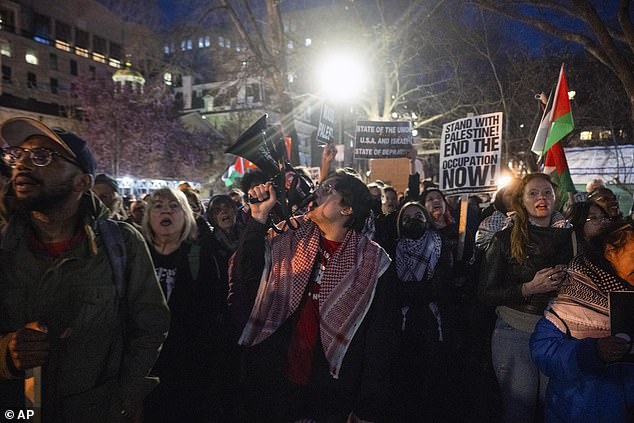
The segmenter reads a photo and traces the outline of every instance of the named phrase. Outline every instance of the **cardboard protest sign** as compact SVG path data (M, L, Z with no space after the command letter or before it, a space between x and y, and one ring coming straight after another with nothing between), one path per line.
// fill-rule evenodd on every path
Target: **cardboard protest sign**
M488 114L460 119L443 125L440 149L440 173L439 177L440 189L447 195L456 195L466 193L476 193L497 191L496 177L500 174L501 146L502 112Z
M331 106L324 102L322 105L321 113L316 137L317 140L322 143L329 144L334 141L334 132L336 115L335 114L335 109Z
M355 138L354 159L400 158L404 157L407 152L411 150L412 138L411 122L391 122L369 121L356 121Z

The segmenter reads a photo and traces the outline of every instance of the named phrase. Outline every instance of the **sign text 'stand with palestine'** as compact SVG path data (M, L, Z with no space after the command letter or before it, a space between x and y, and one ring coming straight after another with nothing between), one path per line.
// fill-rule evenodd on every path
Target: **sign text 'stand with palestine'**
M400 158L405 157L406 153L411 150L412 140L412 135L411 122L356 121L355 138L354 159L367 159Z
M497 190L496 180L500 172L501 150L502 112L488 114L460 119L443 125L440 149L440 171L439 180L441 190L447 195L489 192Z

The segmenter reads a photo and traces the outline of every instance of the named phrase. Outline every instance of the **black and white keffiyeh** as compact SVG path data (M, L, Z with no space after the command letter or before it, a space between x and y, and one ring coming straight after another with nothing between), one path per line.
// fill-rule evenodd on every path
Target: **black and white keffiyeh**
M396 249L396 268L397 274L400 280L406 282L418 282L431 279L432 277L440 256L442 242L439 234L435 231L431 230L427 230L421 238L415 239L402 238L398 241Z
M618 291L631 290L627 285L614 275L593 263L585 255L579 255L572 260L568 269L569 279L567 283L563 284L559 291L558 296L555 302L560 301L574 302L606 315L609 313L608 298L608 293Z

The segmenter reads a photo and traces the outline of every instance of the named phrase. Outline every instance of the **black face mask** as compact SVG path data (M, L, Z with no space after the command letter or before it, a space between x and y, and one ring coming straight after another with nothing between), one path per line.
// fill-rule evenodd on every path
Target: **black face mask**
M408 221L403 225L401 233L404 238L414 239L418 239L424 235L426 228L426 222L421 221L413 219Z

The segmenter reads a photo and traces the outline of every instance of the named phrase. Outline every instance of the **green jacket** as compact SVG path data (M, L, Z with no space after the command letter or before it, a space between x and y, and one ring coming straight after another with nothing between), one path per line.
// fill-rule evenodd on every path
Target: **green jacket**
M42 372L42 403L43 421L113 421L115 415L120 419L122 410L134 412L157 381L147 377L156 359L169 327L169 311L157 280L149 251L140 233L125 222L118 222L126 245L127 259L125 301L118 301L112 268L96 225L96 219L108 211L91 193L82 198L80 209L86 235L79 245L57 258L35 253L31 250L28 240L32 231L27 214L14 214L4 229L0 254L0 379L19 378L7 355L7 334L23 327L27 322L38 321L47 326L51 348L49 358ZM68 329L71 336L59 338Z

